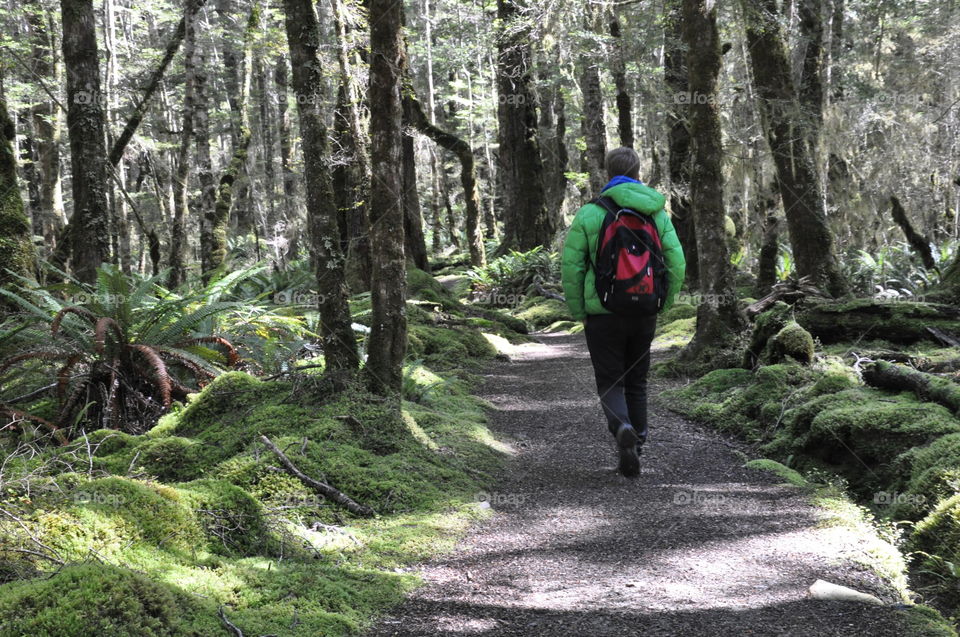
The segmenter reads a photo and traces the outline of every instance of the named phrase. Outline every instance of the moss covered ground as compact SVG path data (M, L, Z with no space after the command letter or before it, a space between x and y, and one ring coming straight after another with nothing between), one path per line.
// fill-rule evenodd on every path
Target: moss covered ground
M749 442L758 467L774 470L792 484L826 481L837 485L881 524L892 525L923 597L953 617L960 616L960 484L960 419L947 408L918 398L914 393L886 391L864 385L853 365L852 352L893 352L919 360L942 360L950 356L939 347L916 345L898 348L886 342L834 344L810 357L810 365L802 364L812 344L800 335L793 347L803 354L783 357L783 361L772 365L766 354L756 369L732 368L716 370L662 394L662 399L675 411L741 437ZM668 340L676 330L681 319L665 325ZM787 320L776 328L777 338L794 325ZM924 621L921 610L916 621Z
M334 394L315 371L265 381L237 371L223 374L140 437L109 430L94 431L62 448L43 448L23 439L3 438L0 507L0 635L130 636L226 634L220 612L248 635L342 635L358 633L377 612L398 601L417 581L405 567L451 547L459 531L486 512L475 502L507 452L486 427L484 405L469 395L472 368L498 353L493 344L523 340L518 320L491 310L472 311L428 275L413 270L410 283L410 352L400 409L357 386ZM357 518L278 468L281 464L258 440L266 434L305 474L328 483L377 512L374 518ZM361 296L353 304L354 319L361 324L369 314L369 298Z

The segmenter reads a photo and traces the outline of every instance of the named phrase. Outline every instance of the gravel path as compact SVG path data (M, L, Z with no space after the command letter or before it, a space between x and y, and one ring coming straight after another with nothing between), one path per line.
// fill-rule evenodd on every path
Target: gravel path
M895 596L879 578L854 563L863 549L856 535L844 528L817 524L823 516L798 490L778 486L771 476L744 468L730 441L663 408L655 398L663 383L652 383L651 434L642 459L639 480L617 475L614 442L606 431L594 391L590 363L582 335L546 335L490 369L479 393L496 407L490 421L495 433L511 441L517 453L489 500L497 515L475 527L452 553L421 566L426 584L375 626L369 635L519 635L542 636L671 635L863 635L867 636L908 635L892 608L810 600L806 589L818 578L850 586L894 602Z

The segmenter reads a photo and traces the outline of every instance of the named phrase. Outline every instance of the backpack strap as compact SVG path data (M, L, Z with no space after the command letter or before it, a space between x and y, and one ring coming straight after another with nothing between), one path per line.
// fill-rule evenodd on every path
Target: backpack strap
M611 197L602 195L589 202L599 206L608 212L616 215L619 211L620 207L616 203Z

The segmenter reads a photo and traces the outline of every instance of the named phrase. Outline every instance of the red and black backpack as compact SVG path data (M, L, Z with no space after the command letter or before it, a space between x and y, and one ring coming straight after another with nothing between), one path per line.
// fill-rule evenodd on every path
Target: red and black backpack
M613 313L628 316L647 316L657 314L662 307L667 295L667 269L664 261L662 246L657 227L651 217L631 209L621 207L610 197L602 196L592 201L607 211L598 236L595 269L596 290L602 305Z

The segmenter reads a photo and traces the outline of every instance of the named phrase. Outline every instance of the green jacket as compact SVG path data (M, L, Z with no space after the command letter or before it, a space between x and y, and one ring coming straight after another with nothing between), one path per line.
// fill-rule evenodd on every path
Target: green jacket
M603 307L596 292L594 268L587 265L587 259L595 263L598 237L606 212L600 205L589 203L578 211L567 234L562 253L562 281L567 304L574 319L582 320L591 314L610 314L608 310ZM610 197L619 205L651 216L658 230L663 249L665 262L668 272L668 292L662 311L668 309L674 302L684 279L686 262L678 237L668 214L664 208L665 197L654 189L640 183L624 183L607 189L602 194Z

